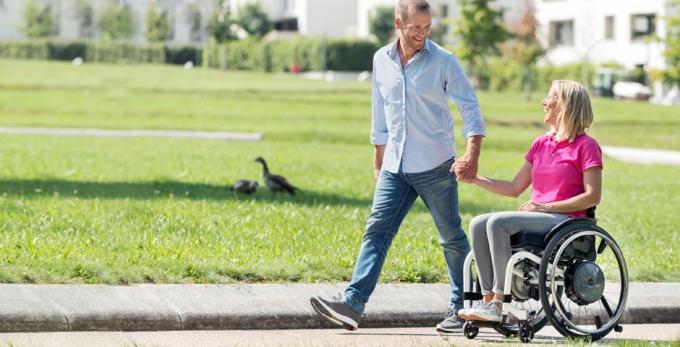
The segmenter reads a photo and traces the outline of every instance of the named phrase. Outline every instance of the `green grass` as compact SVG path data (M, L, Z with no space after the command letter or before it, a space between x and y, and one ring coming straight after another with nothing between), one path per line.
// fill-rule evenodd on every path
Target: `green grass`
M49 283L158 283L305 282L349 280L360 244L364 223L370 209L373 187L368 129L370 125L370 86L366 83L323 83L290 76L180 69L176 67L86 65L78 67L52 62L27 62L0 60L0 126L14 126L181 129L264 132L264 140L258 143L170 139L127 139L0 135L0 282ZM625 253L632 279L639 281L680 281L679 241L680 167L631 165L605 158L605 194L598 212L601 225L613 234ZM481 163L481 174L510 178L522 163L522 157L534 137L544 132L539 93L528 103L517 93L479 93L489 127ZM604 144L680 150L680 110L630 102L595 99L596 122L591 132ZM444 262L432 219L420 201L407 217L389 255L382 276L383 281L430 282L447 281ZM249 198L227 190L236 179L261 177L255 156L267 158L273 171L284 175L302 189L294 198L261 190ZM475 214L516 208L524 200L497 197L472 186L460 186L461 210L465 225ZM460 122L457 118L456 136L460 137Z

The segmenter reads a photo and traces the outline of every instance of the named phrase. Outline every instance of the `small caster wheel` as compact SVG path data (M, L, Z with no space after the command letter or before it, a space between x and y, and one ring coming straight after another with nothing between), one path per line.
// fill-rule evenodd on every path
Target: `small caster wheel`
M623 327L621 325L617 324L616 326L615 324L614 330L615 332L620 333L623 331Z
M518 336L521 342L524 343L529 343L533 339L534 335L533 329L532 329L531 325L524 322L520 323L518 331Z
M472 323L468 321L464 323L463 330L465 336L469 339L473 339L477 336L479 332L479 328L472 325Z

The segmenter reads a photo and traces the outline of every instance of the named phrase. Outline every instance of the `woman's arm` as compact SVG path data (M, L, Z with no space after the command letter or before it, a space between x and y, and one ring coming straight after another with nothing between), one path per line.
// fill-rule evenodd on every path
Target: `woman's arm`
M478 176L474 181L475 184L493 193L505 196L516 197L526 190L526 189L531 183L531 171L532 165L528 162L525 161L523 166L520 169L512 181L500 180Z
M596 166L586 170L583 175L584 193L562 201L545 204L539 204L531 202L527 202L520 207L520 210L525 211L543 212L564 213L578 211L582 211L599 204L601 198L602 184L602 167Z

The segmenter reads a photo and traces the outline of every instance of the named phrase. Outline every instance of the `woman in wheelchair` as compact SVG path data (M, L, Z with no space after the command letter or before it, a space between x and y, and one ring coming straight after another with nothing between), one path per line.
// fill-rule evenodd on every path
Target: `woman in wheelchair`
M471 307L458 312L459 316L468 321L481 321L500 322L502 315L502 306L507 264L511 257L511 235L523 231L547 233L555 226L573 217L586 217L586 210L599 203L602 189L602 155L598 142L586 133L593 120L593 113L588 92L581 84L573 81L558 80L553 82L548 94L542 102L545 113L543 122L551 128L548 133L536 138L526 154L524 163L512 181L502 180L478 176L473 183L493 193L516 198L532 185L532 199L522 204L517 211L487 213L474 217L469 226L473 247L472 251L483 298Z

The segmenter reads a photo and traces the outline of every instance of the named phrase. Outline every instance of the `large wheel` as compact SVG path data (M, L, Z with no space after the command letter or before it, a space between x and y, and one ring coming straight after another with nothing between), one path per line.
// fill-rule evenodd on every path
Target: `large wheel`
M578 223L566 226L552 237L544 251L539 271L539 292L542 305L548 318L556 329L565 337L583 338L595 341L605 336L616 327L624 311L628 292L628 277L626 263L620 248L608 233L594 224L586 223Z

